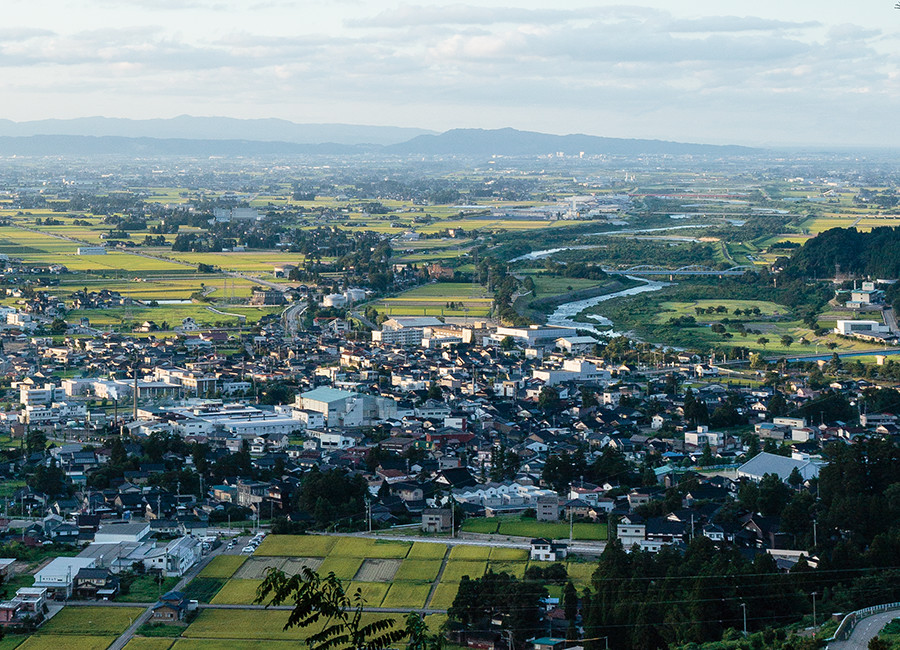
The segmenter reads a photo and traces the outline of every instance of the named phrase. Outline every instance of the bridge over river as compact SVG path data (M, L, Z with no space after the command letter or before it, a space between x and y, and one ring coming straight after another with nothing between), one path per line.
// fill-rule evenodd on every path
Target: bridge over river
M725 270L721 270L706 266L698 265L685 266L675 269L652 265L639 265L624 269L603 268L606 273L613 274L647 276L739 276L759 268L749 265L735 266Z

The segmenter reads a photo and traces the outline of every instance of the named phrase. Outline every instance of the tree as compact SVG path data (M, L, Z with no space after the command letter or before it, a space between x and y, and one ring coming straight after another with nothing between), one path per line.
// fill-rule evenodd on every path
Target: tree
M708 440L704 445L701 457L700 456L699 462L700 466L706 467L714 464L715 460L713 455Z
M550 386L544 386L539 394L538 403L539 407L546 412L555 410L559 407L560 399L558 391Z
M567 581L566 585L563 591L563 600L565 616L568 621L573 621L577 618L578 598L577 591L571 581Z
M419 650L431 647L427 638L427 629L408 616L406 629L395 629L395 621L389 618L379 618L369 622L364 617L365 600L358 588L352 596L347 595L341 582L332 572L323 578L305 566L300 573L289 577L282 571L272 568L268 569L265 579L258 588L255 602L277 606L289 600L294 605L283 628L287 630L296 627L304 628L322 622L322 628L307 638L306 643L311 650L382 650L393 646L409 635L410 647Z
M121 466L127 462L127 452L123 443L119 436L114 436L110 443L110 465Z
M26 450L29 455L35 453L42 453L46 450L47 440L46 435L39 429L34 429L29 431L26 437Z
M439 401L443 399L443 395L442 391L441 386L436 383L432 382L429 386L426 397L428 399L438 400Z
M781 342L784 347L790 347L794 343L794 339L790 334L786 334L781 336Z
M757 339L757 343L761 345L765 349L768 343L770 342L768 338L764 337L760 337Z

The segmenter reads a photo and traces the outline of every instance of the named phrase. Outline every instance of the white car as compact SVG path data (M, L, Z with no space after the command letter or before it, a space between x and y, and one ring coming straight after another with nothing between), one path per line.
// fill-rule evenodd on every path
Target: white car
M256 549L254 546L245 546L240 553L253 554Z

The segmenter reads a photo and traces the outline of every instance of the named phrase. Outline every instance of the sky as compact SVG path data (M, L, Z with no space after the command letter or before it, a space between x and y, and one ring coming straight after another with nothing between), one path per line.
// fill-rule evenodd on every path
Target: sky
M535 131L763 146L900 146L900 74L898 70L900 14L892 0L756 0L648 0L626 3L568 0L481 0L475 4L421 0L409 3L383 0L13 0L6 5L0 33L0 117L17 121L98 116L144 119L186 115L285 119L302 123L339 123L408 126L430 129L511 127Z

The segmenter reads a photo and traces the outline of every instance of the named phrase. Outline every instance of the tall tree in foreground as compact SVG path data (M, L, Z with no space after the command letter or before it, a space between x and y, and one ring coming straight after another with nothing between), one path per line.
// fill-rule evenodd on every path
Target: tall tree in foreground
M274 568L268 569L264 580L258 588L255 603L277 606L289 601L295 605L282 629L315 626L319 630L305 640L310 650L384 650L395 645L407 637L409 650L439 650L441 643L440 635L429 635L423 620L414 612L407 616L405 627L395 629L395 620L391 618L372 619L364 616L365 600L358 588L352 596L346 593L341 581L332 573L322 577L306 566L300 573L290 576Z

